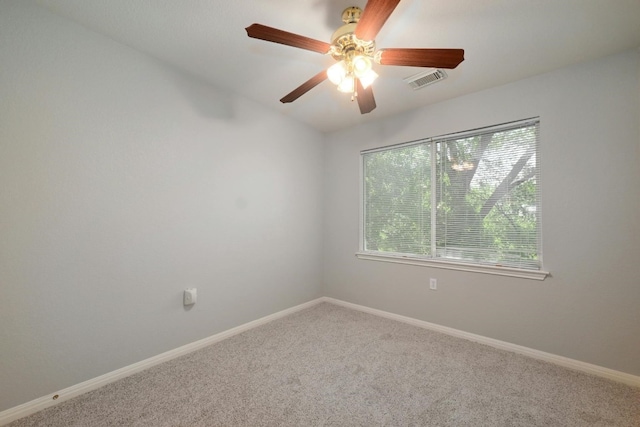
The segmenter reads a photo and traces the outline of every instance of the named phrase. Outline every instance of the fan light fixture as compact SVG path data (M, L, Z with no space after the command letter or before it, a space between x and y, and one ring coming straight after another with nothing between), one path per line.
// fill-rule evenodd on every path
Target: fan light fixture
M372 64L370 59L359 54L352 59L347 58L336 63L327 70L327 76L330 81L337 86L339 91L347 93L353 93L355 88L355 78L359 79L364 89L368 88L379 75L372 69Z
M339 85L342 81L347 75L348 71L347 65L346 65L345 61L340 61L327 69L327 75L329 80L335 85Z
M348 74L338 85L338 89L340 92L347 93L353 93L355 90L355 79L353 75L352 74Z
M350 93L357 97L357 91L356 78L360 81L363 89L368 88L379 75L372 68L372 61L375 50L375 43L371 41L359 40L354 34L362 9L355 7L349 7L343 12L342 19L345 24L333 33L330 53L337 62L327 70L327 78L336 85L339 92Z

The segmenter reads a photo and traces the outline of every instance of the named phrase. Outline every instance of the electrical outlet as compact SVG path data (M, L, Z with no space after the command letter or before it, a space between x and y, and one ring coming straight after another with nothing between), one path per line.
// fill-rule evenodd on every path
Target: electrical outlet
M437 290L437 279L433 278L430 278L430 289L433 290Z

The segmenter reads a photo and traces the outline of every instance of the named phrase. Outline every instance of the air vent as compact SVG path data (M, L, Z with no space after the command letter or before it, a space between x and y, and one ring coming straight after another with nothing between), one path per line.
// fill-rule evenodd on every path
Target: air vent
M430 70L405 78L404 80L409 86L415 90L420 89L444 79L448 76L443 70L437 69L430 69Z

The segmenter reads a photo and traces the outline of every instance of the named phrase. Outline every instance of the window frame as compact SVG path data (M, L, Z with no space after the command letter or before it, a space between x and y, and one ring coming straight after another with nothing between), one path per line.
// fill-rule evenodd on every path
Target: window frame
M525 126L529 124L540 123L539 117L533 117L527 119L437 136L391 145L364 150L360 151L359 173L359 249L355 254L357 259L437 268L512 277L542 281L551 274L542 268L542 237L540 220L538 223L538 237L540 269L531 269L479 263L475 263L471 261L461 261L431 257L389 252L370 251L364 250L366 212L365 207L365 154L419 144L432 141L432 152L438 143L447 139L456 138L461 138L489 130L499 131L510 128ZM536 155L538 163L540 156L539 142L536 148ZM538 176L536 185L540 186L540 177ZM538 200L539 207L542 200Z

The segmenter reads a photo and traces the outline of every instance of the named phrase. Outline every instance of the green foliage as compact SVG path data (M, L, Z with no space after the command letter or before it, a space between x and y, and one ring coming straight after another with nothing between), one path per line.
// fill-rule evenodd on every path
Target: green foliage
M456 140L438 141L436 148L436 157L432 163L431 143L427 143L366 154L364 158L365 176L365 250L411 254L490 263L536 267L538 254L538 211L535 155L537 126L522 128ZM431 205L431 193L435 192L435 210ZM435 167L436 180L432 183L431 168ZM432 230L432 213L435 213L436 229Z
M429 254L430 248L431 201L430 194L430 148L425 144L417 146L373 153L365 156L365 190L367 202L365 208L365 242L367 250L425 255Z

